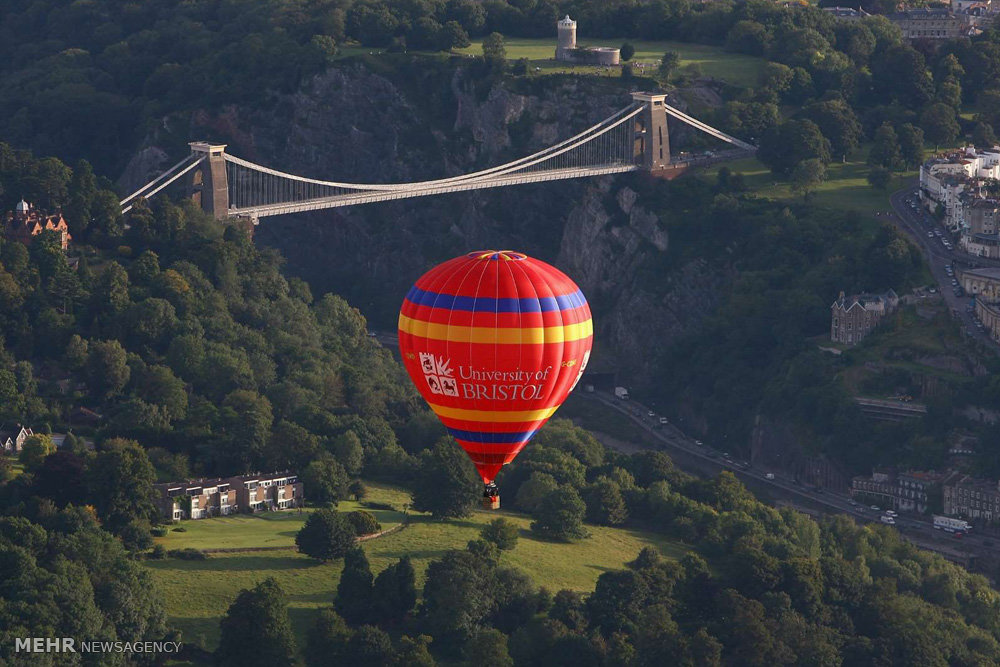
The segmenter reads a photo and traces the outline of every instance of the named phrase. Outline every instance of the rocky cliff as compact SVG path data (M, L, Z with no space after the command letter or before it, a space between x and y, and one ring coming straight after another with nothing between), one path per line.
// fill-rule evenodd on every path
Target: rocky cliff
M618 368L626 382L653 381L650 359L676 336L689 332L715 307L721 279L697 261L669 262L670 240L662 224L629 185L637 175L549 183L449 195L264 219L257 232L258 242L278 247L288 259L288 271L308 279L316 292L333 291L346 295L379 328L393 328L401 299L412 282L434 263L469 250L492 247L513 247L558 265L579 283L592 302L597 323L595 362ZM382 183L432 179L465 173L526 155L596 123L631 102L627 90L617 83L582 77L551 77L500 84L483 81L464 65L380 68L370 63L350 63L329 70L296 94L277 98L263 108L231 107L215 113L200 112L190 119L191 133L230 143L231 153L286 171L330 180Z

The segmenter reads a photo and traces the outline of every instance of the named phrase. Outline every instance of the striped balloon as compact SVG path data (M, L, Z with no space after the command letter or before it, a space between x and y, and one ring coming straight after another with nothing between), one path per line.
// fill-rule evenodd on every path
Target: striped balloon
M589 359L593 338L591 311L577 284L556 268L516 251L473 251L439 265L422 276L406 296L399 317L399 345L405 368L425 400L472 460L486 485L491 484L503 465L508 464L560 406L581 377Z

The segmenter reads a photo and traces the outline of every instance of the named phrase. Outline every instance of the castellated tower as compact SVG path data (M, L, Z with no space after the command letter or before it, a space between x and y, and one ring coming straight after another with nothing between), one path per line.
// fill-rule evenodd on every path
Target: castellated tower
M557 22L557 32L558 38L555 56L557 60L573 60L573 52L576 48L576 33L577 23L567 15L563 19Z

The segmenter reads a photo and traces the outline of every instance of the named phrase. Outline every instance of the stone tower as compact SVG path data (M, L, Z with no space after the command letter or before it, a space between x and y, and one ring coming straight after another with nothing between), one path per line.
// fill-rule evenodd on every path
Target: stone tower
M198 154L204 156L204 161L191 172L188 183L192 198L206 212L212 215L217 219L227 218L229 205L227 171L224 157L226 145L211 144L204 142L190 142L190 146L193 154Z
M555 56L557 60L571 60L573 57L572 51L576 48L576 33L577 23L567 15L563 19L557 22L557 46Z
M635 101L645 105L643 111L636 116L635 154L637 163L647 171L656 171L666 169L670 163L670 146L666 115L664 106L666 95L659 93L635 92L631 94Z

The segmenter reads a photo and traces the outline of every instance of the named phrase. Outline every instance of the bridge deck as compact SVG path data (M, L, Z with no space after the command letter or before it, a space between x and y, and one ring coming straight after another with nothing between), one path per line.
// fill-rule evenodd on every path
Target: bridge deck
M391 191L373 191L295 202L290 202L243 208L231 208L229 212L230 216L247 216L256 218L377 202L456 192L583 177L626 172L638 170L639 166L628 164L612 166L550 170L524 173L511 176L503 176L422 188L402 189Z

